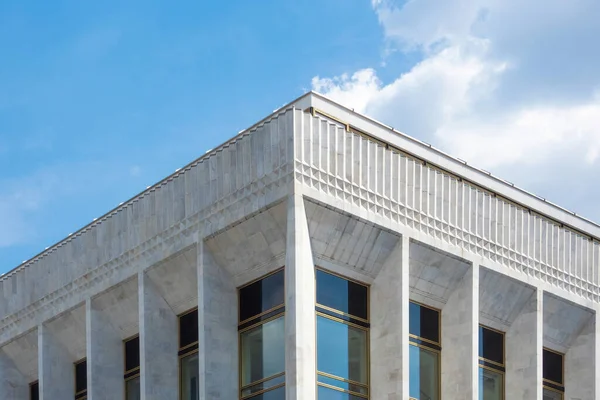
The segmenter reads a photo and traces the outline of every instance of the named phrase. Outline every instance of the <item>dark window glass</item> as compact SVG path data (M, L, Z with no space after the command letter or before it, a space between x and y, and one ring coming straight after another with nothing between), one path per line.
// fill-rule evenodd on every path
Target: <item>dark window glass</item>
M263 312L284 304L284 272L282 270L239 290L240 312L240 321L244 321L253 317Z
M317 286L317 303L324 306L367 320L368 318L368 303L367 299L368 295L368 291L367 287L347 280L320 270L316 270Z
M76 394L86 390L87 388L87 364L85 360L80 362L75 365L75 390Z
M504 364L504 335L496 331L491 330L484 327L479 327L479 356L487 360L495 362L495 363Z
M409 308L409 333L418 337L432 341L436 343L440 343L439 322L439 312L435 310L425 307L415 303L411 302Z
M563 385L563 356L554 352L544 349L543 354L543 378L548 380Z
M140 363L139 338L140 337L136 337L125 342L125 371L130 371L134 369L139 367Z
M30 385L30 400L39 400L39 386L38 382L36 382Z
M179 317L179 333L180 349L187 346L198 341L198 314L197 310L195 310L183 315Z

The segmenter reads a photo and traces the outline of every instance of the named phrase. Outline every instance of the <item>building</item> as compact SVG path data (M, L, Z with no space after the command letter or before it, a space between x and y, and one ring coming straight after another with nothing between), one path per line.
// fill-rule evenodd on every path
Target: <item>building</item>
M596 316L600 306L600 226L318 95L310 92L3 276L0 283L0 399L177 400L181 399L324 400L395 400L600 399L600 331Z

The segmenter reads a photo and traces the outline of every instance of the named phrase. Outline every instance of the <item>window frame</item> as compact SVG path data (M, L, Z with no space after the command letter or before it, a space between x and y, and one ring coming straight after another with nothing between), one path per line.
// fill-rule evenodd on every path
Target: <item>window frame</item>
M315 334L316 344L315 348L316 356L318 353L318 333L317 331L318 317L323 317L339 323L359 329L366 333L366 354L367 384L347 379L328 373L319 371L317 362L316 364L316 387L317 393L319 386L334 390L364 399L369 400L371 392L370 347L370 285L321 267L315 265ZM366 303L367 319L349 314L331 307L326 306L317 302L317 270L326 273L355 284L365 287L367 292L366 297ZM360 393L339 388L325 383L319 382L319 376L363 387L367 389L367 395ZM338 314L349 319L353 319L366 325L364 326L322 312L318 310L320 308L329 312Z
M501 400L505 400L506 384L506 333L502 331L490 327L479 323L479 327L493 332L498 333L502 336L502 363L490 360L483 357L478 354L478 367L500 374L502 377ZM478 336L479 334L479 328L478 330ZM481 391L481 387L479 390Z
M439 342L428 339L409 333L409 346L413 346L423 350L432 352L437 354L438 383L438 399L442 400L441 374L442 342L442 310L414 300L409 299L409 314L410 312L410 303L435 311L438 315L438 334ZM409 396L409 400L419 400L415 398ZM417 341L420 341L424 343L418 343ZM409 374L410 372L410 364L409 366ZM410 327L410 320L409 325Z
M243 390L257 385L286 375L285 366L284 371L271 376L262 378L259 380L251 382L247 385L243 385L242 378L242 334L248 331L280 318L284 318L284 325L285 323L286 305L285 266L282 266L270 272L248 282L236 288L238 312L238 369L238 400L247 400L268 392L273 391L285 386L285 382L273 386L250 394L245 396L242 394ZM244 288L261 281L282 271L284 280L283 291L283 302L280 304L253 316L240 321L241 315L241 298L240 293ZM261 320L263 316L279 311L281 311L269 317ZM256 319L256 323L247 324Z
M561 374L563 383L559 383L546 378L542 377L542 388L555 392L559 393L561 395L561 399L564 399L565 387L565 382L564 384L565 376L565 354L551 349L547 347L542 347L542 352L547 351L554 354L561 356ZM544 362L542 353L542 355L542 369Z
M190 343L182 347L181 344L181 318L189 314L194 312L198 312L198 305L181 313L177 315L177 321L178 359L178 380L179 384L178 391L178 398L182 400L183 392L182 360L187 357L195 354L199 352L199 336L195 342Z
M138 333L123 340L124 377L124 400L128 400L127 395L127 382L133 379L137 378L141 376L141 359L137 367L127 370L125 369L127 364L127 358L126 343L133 340L141 338ZM138 344L139 347L139 341Z

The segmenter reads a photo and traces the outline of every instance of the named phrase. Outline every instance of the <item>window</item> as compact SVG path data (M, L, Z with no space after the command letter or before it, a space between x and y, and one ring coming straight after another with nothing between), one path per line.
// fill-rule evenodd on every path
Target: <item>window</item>
M29 388L30 396L30 400L39 400L39 385L38 381L37 381L30 383Z
M417 400L440 400L440 356L441 350L440 311L414 302L409 302L409 393L410 399Z
M179 316L179 350L180 376L180 400L199 400L199 370L198 347L198 309L193 309L184 313Z
M543 397L544 400L562 400L565 389L564 384L564 371L563 354L561 354L552 350L544 348L543 351L543 386L544 384Z
M124 369L125 391L125 396L126 400L141 400L140 385L140 359L139 336L136 336L124 341L125 363Z
M82 359L74 364L75 374L75 400L82 400L87 399L87 364L86 359Z
M316 308L317 350L317 391L319 400L360 400L369 398L369 339L368 286L317 269L316 274L317 303Z
M479 400L504 400L504 395L505 352L504 349L504 333L483 326L479 326Z
M242 287L238 290L239 298L239 322L238 326L240 350L240 398L256 400L285 400L285 335L284 314L285 310L284 301L284 272L282 269Z

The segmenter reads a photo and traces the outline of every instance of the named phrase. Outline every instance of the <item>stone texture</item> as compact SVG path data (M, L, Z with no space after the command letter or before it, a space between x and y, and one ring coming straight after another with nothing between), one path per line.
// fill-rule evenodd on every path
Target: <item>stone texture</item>
M41 325L38 330L39 344L39 388L40 400L72 399L74 395L74 364L75 360L59 340L55 336L47 326Z
M456 289L450 296L448 302L442 310L442 347L441 378L442 392L446 400L479 400L478 385L478 320L479 312L478 308L479 302L479 265L475 264L469 269Z
M570 347L565 356L565 382L567 382L565 389L565 400L572 400L597 399L599 382L596 380L598 375L597 370L600 366L597 364L600 360L598 356L598 333L596 315L593 315Z
M18 369L12 359L4 353L0 351L0 391L3 399L22 400L26 400L29 398L28 387L29 387L25 377Z
M539 399L542 344L566 353L569 360L568 396L588 400L591 392L600 390L578 382L599 381L598 326L588 325L600 300L600 241L600 228L378 123L312 93L307 94L119 207L0 278L0 355L10 381L14 367L29 382L39 378L45 400L72 398L74 361L83 357L100 358L97 348L112 335L107 331L89 329L105 315L119 338L141 331L143 369L142 380L146 398L175 398L177 393L176 314L201 304L204 396L230 396L237 387L217 388L210 383L230 381L238 371L217 377L238 355L233 345L224 353L224 341L237 337L231 312L235 307L233 288L286 263L287 306L286 327L288 396L302 400L314 398L314 263L351 278L372 284L378 304L389 298L407 305L406 292L386 288L382 278L398 247L400 237L411 240L409 284L411 298L444 309L444 361L451 355L471 356L477 317L470 314L480 307L480 321L507 332L507 352L515 363L507 367L508 399ZM444 363L444 399L477 393L471 367L452 374L452 367ZM389 369L392 375L405 364L391 357L379 361L383 348L373 344L374 368ZM464 289L464 282L478 283L468 272L471 264L486 266L477 292ZM385 375L380 376L389 396L398 396L406 387ZM389 310L390 319L378 321L405 329L407 321L402 312ZM378 322L372 331L388 343L399 341L402 350L405 340L378 330ZM212 260L198 251L205 244L212 254ZM536 290L534 305L527 296L532 287ZM84 304L94 298L87 316ZM405 285L404 276L389 276ZM0 399L11 396L0 390Z
M322 205L320 205L306 200L305 205L307 215L313 255L316 264L321 266L325 263L333 263L355 271L360 274L373 279L383 267L385 262L399 242L399 236L368 221L360 219L354 216L337 212Z
M400 400L407 399L409 394L409 334L408 330L409 322L408 304L409 300L409 241L408 237L403 237L400 244L394 249L371 286L370 295L370 314L371 324L370 339L371 361L371 395L373 399Z
M86 303L86 313L87 319L86 323L87 343L87 376L88 400L123 400L125 391L123 376L124 372L124 349L122 339L118 331L111 323L107 314L98 308L94 299L89 299Z
M535 291L534 287L489 269L481 267L480 272L480 324L499 330L503 332L507 332L513 323L520 314L524 306L530 301L531 297Z
M316 351L315 290L315 272L304 203L301 195L297 194L288 198L287 241L285 276L286 310L285 322L286 340L285 358L286 370L286 400L314 400L316 396Z
M414 300L442 309L456 289L470 266L465 260L457 258L448 254L417 242L411 242L410 247L410 284L411 295Z
M198 247L198 300L199 331L200 377L200 400L238 399L238 360L237 309L237 292L231 275L217 264L209 250L201 242Z
M178 323L177 316L160 295L155 285L145 273L140 273L139 277L140 335L140 353L141 381L142 400L178 400L179 385L178 368Z
M506 398L518 400L542 400L542 363L543 331L543 293L537 289L532 295L506 334Z

